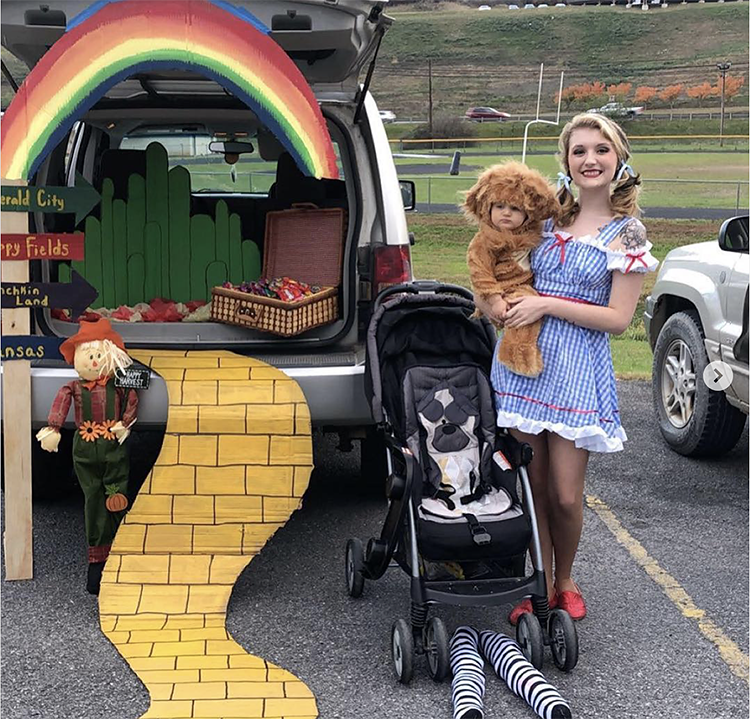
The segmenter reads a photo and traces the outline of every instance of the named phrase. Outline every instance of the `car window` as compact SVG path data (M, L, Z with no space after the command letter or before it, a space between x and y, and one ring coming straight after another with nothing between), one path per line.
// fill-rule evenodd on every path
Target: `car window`
M238 141L250 142L254 147L254 152L241 154L237 162L232 165L225 162L223 154L213 152L208 148L211 142L223 141L228 138L204 134L187 134L183 132L166 133L162 131L153 133L144 132L123 137L119 148L125 150L145 150L151 142L159 142L167 151L169 168L181 165L190 172L192 192L210 192L239 193L266 196L276 177L277 160L265 160L260 156L255 138L235 137ZM345 179L338 143L333 141L341 180Z

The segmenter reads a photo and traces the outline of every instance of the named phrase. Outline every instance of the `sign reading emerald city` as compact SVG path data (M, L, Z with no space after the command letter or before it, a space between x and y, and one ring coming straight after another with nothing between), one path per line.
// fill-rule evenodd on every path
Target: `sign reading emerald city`
M63 187L49 186L29 187L3 186L0 201L1 211L20 212L40 212L50 214L76 214L75 221L77 225L101 200L101 195L89 184L79 176L77 187Z

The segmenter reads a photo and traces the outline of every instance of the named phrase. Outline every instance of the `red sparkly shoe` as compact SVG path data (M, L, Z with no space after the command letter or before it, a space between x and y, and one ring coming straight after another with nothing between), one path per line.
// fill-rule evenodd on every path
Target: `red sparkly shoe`
M533 611L531 600L527 598L523 600L510 611L509 618L510 625L516 626L521 615L525 613L532 613ZM549 608L554 610L558 605L558 597L557 593L553 591L553 594L549 601Z
M578 621L584 618L587 613L586 605L579 588L578 585L575 585L577 591L563 591L559 593L558 606L562 609L566 610L570 616L574 621Z

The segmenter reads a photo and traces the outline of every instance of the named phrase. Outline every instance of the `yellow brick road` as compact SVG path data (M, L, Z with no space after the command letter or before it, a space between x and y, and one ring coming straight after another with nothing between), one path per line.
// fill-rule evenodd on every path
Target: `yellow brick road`
M299 386L280 371L261 362L226 352L143 351L130 354L166 379L169 397L169 418L160 456L119 530L103 575L99 604L102 629L151 693L151 706L142 719L314 719L317 715L316 701L307 686L289 672L247 652L229 636L225 627L226 611L232 588L242 570L298 507L309 482L313 462L309 410Z

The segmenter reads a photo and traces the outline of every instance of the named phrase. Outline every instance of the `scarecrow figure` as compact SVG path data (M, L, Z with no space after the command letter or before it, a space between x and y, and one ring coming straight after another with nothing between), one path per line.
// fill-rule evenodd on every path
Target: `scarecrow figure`
M136 418L138 398L135 390L115 387L115 373L123 371L132 364L121 337L115 332L107 318L93 322L82 322L78 332L61 345L60 352L68 363L73 365L81 378L65 385L58 391L48 417L48 424L36 435L43 449L50 452L57 452L60 439L60 430L66 419L72 401L74 408L76 431L73 444L73 463L84 497L85 528L88 544L88 562L87 592L98 595L102 572L118 527L128 506L127 491L129 461L124 443Z

